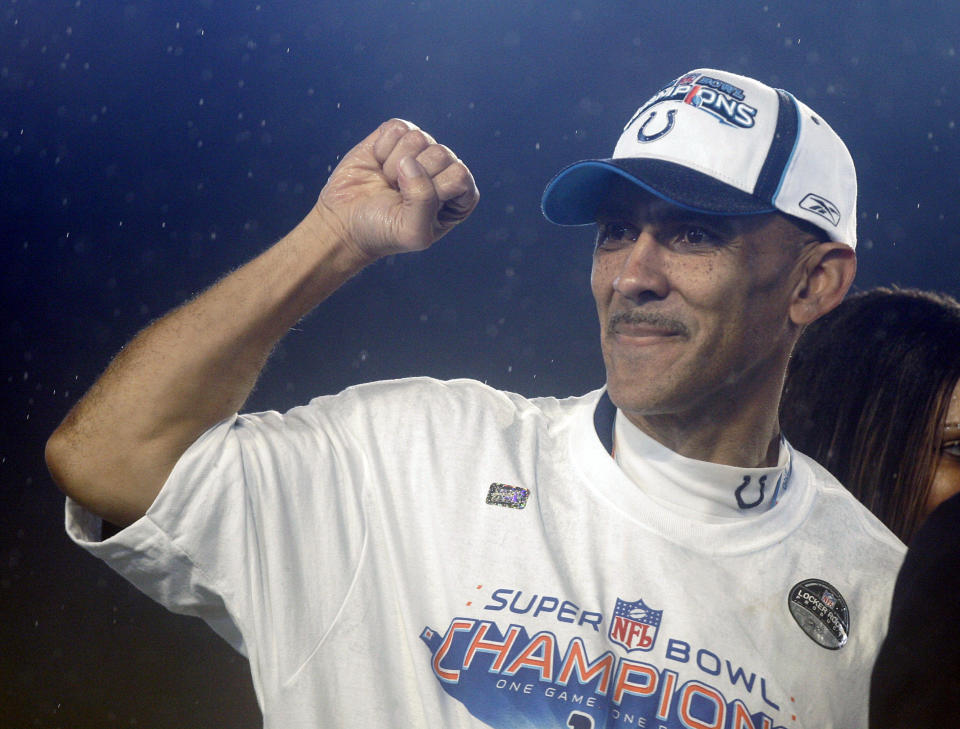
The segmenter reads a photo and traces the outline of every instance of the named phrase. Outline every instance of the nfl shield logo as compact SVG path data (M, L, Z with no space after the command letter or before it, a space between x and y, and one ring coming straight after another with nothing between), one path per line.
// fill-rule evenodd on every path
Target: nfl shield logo
M824 590L822 597L822 601L828 608L833 609L836 605L836 599L832 592L828 590Z
M650 651L654 646L660 624L663 611L650 609L641 599L634 602L628 602L617 598L613 618L611 622L608 636L611 641L621 646L629 652L634 651Z

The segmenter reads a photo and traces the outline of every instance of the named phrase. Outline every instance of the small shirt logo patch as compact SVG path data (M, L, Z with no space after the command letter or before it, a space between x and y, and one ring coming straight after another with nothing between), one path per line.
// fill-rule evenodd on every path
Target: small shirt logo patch
M788 596L788 606L791 614L803 631L815 642L825 648L836 651L847 643L850 626L850 618L847 604L838 590L825 581L814 579L800 581L792 587Z
M526 505L531 490L502 483L491 483L486 498L486 503L492 505L497 505L517 509L523 509Z

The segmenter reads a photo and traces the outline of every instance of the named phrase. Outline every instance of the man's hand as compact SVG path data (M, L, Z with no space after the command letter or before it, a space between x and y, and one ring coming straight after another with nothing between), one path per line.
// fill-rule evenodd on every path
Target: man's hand
M448 147L437 143L431 136L410 123L399 119L390 119L351 150L334 170L322 191L312 213L342 241L368 262L387 255L425 249L466 218L477 205L479 193L469 170Z

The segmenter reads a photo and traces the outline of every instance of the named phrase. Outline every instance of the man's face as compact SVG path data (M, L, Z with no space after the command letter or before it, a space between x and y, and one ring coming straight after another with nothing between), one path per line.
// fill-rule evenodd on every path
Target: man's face
M789 319L789 307L798 277L798 254L804 242L813 239L778 213L758 216L707 216L692 214L646 194L625 181L614 188L599 216L591 282L601 325L602 346L610 398L632 420L661 415L703 417L710 408L729 413L767 402L772 391L777 398L785 365L798 329Z

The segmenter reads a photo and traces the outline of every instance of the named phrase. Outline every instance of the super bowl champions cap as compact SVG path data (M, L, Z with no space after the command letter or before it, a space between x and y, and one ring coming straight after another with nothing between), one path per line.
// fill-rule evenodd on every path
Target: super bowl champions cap
M779 211L810 222L825 232L830 240L856 247L856 172L851 156L841 139L822 118L790 94L747 77L713 69L697 69L664 86L634 114L625 127L611 158L579 161L561 170L547 186L541 204L546 219L562 225L591 225L614 177L623 177L664 200L693 211L710 214L739 215Z

